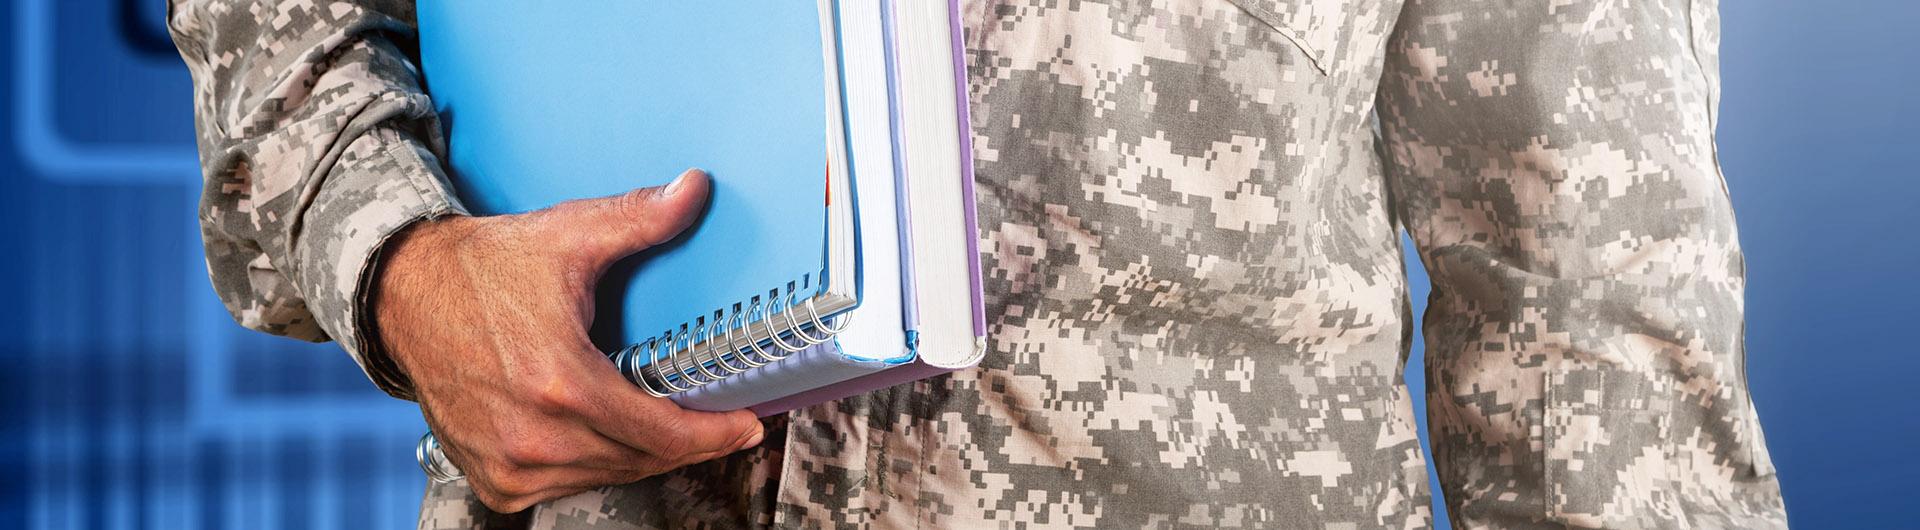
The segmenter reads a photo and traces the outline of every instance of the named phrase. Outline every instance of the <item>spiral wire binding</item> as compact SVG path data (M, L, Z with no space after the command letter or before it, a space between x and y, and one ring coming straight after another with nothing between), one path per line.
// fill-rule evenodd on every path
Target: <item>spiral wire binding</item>
M728 378L784 359L806 348L826 342L845 329L848 320L845 316L821 318L813 297L806 300L804 318L796 318L795 313L801 309L797 299L798 288L806 288L805 282L788 282L784 298L779 295L780 289L770 290L765 299L785 301L778 306L757 296L702 317L625 347L609 354L610 359L627 380L652 396L663 398L722 381ZM434 434L429 431L416 446L416 458L423 471L435 483L453 482L464 478L464 473L448 459ZM756 317L767 336L759 337L754 334ZM776 316L784 321L784 326L776 327ZM743 337L735 338L736 329Z
M423 436L416 446L416 457L424 471L431 480L437 483L451 482L463 478L465 474L455 466L448 458L433 434L429 432Z

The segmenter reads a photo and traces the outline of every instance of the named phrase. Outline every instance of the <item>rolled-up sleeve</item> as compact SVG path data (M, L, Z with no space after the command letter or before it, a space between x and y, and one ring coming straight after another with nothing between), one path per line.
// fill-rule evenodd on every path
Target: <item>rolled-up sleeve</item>
M418 220L462 212L437 156L443 145L432 105L422 89L411 49L415 44L411 1L279 2L260 0L171 0L168 27L193 76L198 144L204 173L199 215L211 281L221 300L242 326L310 341L338 340L385 392L410 399L410 384L381 349L372 325L369 302L380 247L389 236Z
M1453 520L1460 527L1775 528L1785 526L1784 509L1744 378L1744 266L1731 205L1716 157L1713 134L1718 91L1716 6L1710 1L1505 3L1462 0L1409 1L1390 45L1378 104L1394 203L1435 283L1425 327L1435 462Z

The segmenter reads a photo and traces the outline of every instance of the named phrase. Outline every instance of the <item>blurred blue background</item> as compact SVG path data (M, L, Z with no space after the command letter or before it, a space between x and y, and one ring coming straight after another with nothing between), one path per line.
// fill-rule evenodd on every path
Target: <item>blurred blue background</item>
M0 317L0 415L0 528L67 529L110 528L411 528L425 483L409 449L424 428L416 408L378 393L336 346L308 344L249 332L234 325L209 290L194 218L198 175L187 74L164 30L161 0L8 0L1 9L0 58L8 75L0 85L0 122L7 123L0 147L0 297L8 307Z
M424 428L415 408L379 394L336 346L306 344L253 333L233 325L208 288L194 218L198 181L186 73L165 34L160 0L9 0L0 56L8 76L0 85L0 253L0 356L0 528L411 528L424 480L411 461L412 442ZM1910 512L1920 414L1913 383L1920 366L1911 338L1920 292L1911 275L1920 258L1920 178L1911 132L1920 114L1920 59L1908 26L1920 17L1920 3L1904 0L1825 2L1753 0L1724 3L1722 157L1740 219L1749 268L1749 373L1796 528L1920 528ZM1407 368L1419 396L1421 366Z

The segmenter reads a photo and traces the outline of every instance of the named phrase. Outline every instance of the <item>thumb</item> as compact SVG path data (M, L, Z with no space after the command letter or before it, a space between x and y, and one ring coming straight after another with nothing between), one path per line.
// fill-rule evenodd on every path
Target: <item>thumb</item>
M670 240L695 222L703 210L710 190L709 178L703 170L688 169L667 185L638 189L619 195L568 202L556 206L543 217L548 231L563 240L571 240L583 259L594 265L603 267L624 257Z
M765 437L764 427L754 413L749 410L742 409L728 412L706 412L683 410L681 424L686 426L689 440L686 446L687 453L680 455L681 466L713 459L744 449L759 445Z

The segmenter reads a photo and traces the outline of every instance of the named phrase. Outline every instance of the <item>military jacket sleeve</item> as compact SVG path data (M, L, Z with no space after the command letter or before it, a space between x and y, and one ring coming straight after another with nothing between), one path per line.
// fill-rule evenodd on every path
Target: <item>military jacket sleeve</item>
M1744 377L1743 261L1729 198L1715 153L1718 17L1714 2L1575 2L1518 8L1465 0L1408 1L1388 45L1379 106L1394 201L1435 284L1425 324L1434 458L1451 516L1460 527L1526 527L1537 524L1615 528L1770 528L1784 526L1783 510Z
M376 0L338 2L239 0L170 0L168 29L193 76L198 144L204 175L199 217L212 284L228 310L245 327L311 341L338 340L381 388L398 397L410 397L409 386L373 336L368 298L380 244L398 230L419 219L462 212L439 163L442 141L432 105L423 91L410 51L414 47L413 2Z

